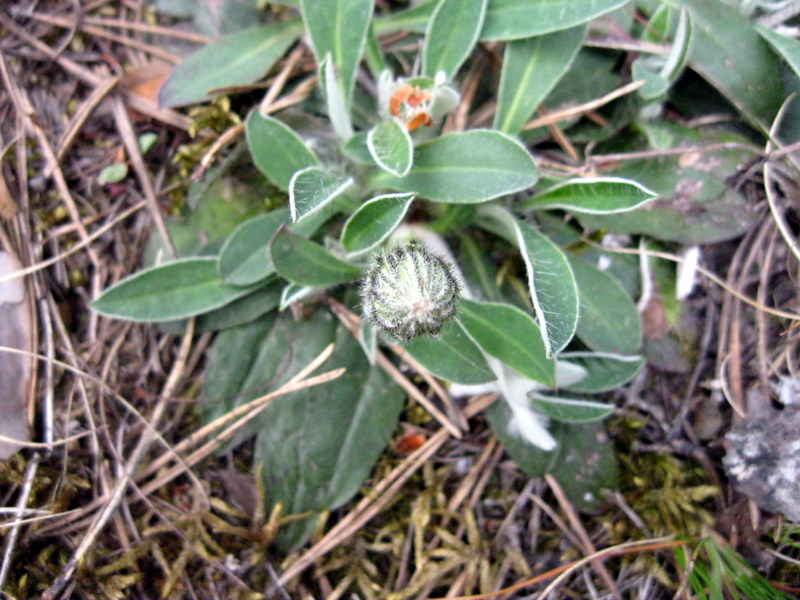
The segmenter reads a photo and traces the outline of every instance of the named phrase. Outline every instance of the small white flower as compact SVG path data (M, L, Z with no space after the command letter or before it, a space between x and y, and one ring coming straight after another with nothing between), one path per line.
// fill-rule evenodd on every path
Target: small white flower
M379 113L385 118L390 116L395 117L405 124L408 130L412 131L422 126L430 126L455 108L460 100L458 93L448 86L444 85L444 79L438 75L434 79L427 77L403 78L394 79L389 71L383 71L379 77L378 84L378 95Z

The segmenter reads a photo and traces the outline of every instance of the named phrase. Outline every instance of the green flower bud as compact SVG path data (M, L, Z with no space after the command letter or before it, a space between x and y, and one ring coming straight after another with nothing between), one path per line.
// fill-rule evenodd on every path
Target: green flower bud
M361 287L362 305L365 318L378 330L402 341L406 341L418 336L428 334L436 335L446 323L456 315L460 287L449 263L417 242L412 242L376 257L374 263L365 274Z

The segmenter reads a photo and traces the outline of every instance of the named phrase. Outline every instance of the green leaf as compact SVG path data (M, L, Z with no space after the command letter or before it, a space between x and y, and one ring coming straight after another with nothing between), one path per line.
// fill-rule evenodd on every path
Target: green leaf
M438 4L438 0L424 0L405 10L392 12L375 20L375 33L380 35L386 33L397 31L406 31L424 34L432 16Z
M331 54L329 52L318 65L318 80L326 102L327 111L331 126L340 140L346 141L352 136L354 132L349 109L346 102L340 79L337 75Z
M189 14L193 17L194 23L200 33L210 37L217 37L235 33L258 26L263 24L263 11L259 10L253 2L242 2L238 0L217 0L213 5L203 2L189 0L186 7ZM163 4L177 4L181 0L157 0L154 6L160 15Z
M563 252L541 233L526 223L516 218L503 207L492 205L481 207L481 214L500 224L504 231L504 236L518 247L525 264L528 281L528 288L537 321L541 329L546 355L552 358L566 346L575 334L578 318L579 303L576 282L568 261Z
M245 149L241 147L229 155L218 165L210 169L202 182L191 182L186 198L187 210L180 216L165 215L165 221L179 257L197 256L201 253L216 254L227 236L244 220L262 213L265 201L276 190L244 159ZM144 265L150 266L159 262L168 252L155 228L149 239Z
M520 208L545 209L562 209L580 213L599 214L614 214L633 210L650 201L658 198L658 194L634 181L617 177L598 177L594 178L578 178L560 183L521 203Z
M555 363L547 358L539 328L531 317L519 309L510 305L498 303L481 303L462 298L459 307L458 319L473 340L477 342L486 353L499 359L525 377L552 387L555 382Z
M665 4L659 3L653 12L650 13L644 30L640 36L641 40L653 43L660 43L669 38L670 32L672 28L672 16L675 11Z
M360 336L358 340L364 354L370 364L375 364L378 347L378 337L376 329L372 327L367 319L362 319L359 330Z
M477 236L464 236L460 239L460 251L457 263L462 270L470 288L475 291L476 296L487 301L500 302L504 299L502 291L496 279L496 268L487 254L485 244L482 240L475 239Z
M403 177L408 173L412 165L413 157L413 144L407 129L396 118L391 118L382 121L370 130L367 139L367 144L371 157L380 168L398 177Z
M375 162L370 152L367 142L368 132L357 132L348 139L341 147L342 154L349 160L362 165L376 166Z
M267 493L267 514L280 502L284 516L327 511L342 505L358 492L390 438L403 405L404 393L379 367L371 367L348 330L332 322L330 314L320 311L308 321L296 322L288 317L280 318L258 349L258 361L252 366L263 368L283 381L304 365L290 357L295 353L309 360L329 343L335 343L334 353L324 366L324 370L345 368L345 374L329 383L279 398L262 413L254 458L261 467L260 474ZM277 541L284 550L295 548L308 537L316 521L316 514L308 518L290 522L280 528Z
M481 40L511 40L525 38L570 28L592 20L601 15L625 5L629 0L490 0L483 29L480 35Z
M137 144L142 155L147 154L158 141L160 136L154 132L145 132L137 137Z
M617 489L618 466L614 451L601 423L593 423L582 425L553 422L550 427L550 432L557 442L556 449L548 452L533 446L509 431L508 426L512 414L506 402L495 402L486 412L491 428L511 457L525 473L532 477L540 477L547 473L551 473L563 488L568 498L582 510L596 510L603 506L603 490Z
M172 107L196 103L209 99L208 91L217 88L249 84L264 76L296 40L303 29L299 21L270 24L223 37L192 54L175 68L159 91L159 102L161 106Z
M498 103L492 127L513 135L518 134L539 105L569 68L581 47L586 31L585 24L561 31L508 42L505 47L498 97Z
M208 401L199 403L204 422L208 423L229 412L238 406L265 394L278 387L303 367L302 360L311 361L318 344L315 340L309 340L308 348L300 348L297 356L286 355L270 356L268 340L278 315L273 313L265 317L244 325L222 331L215 339L209 356L201 394ZM251 427L252 432L258 429L255 422ZM273 335L281 331L276 329Z
M387 194L370 199L362 205L349 217L344 226L341 239L342 244L346 251L353 254L367 251L373 248L385 240L402 221L414 197L414 193L403 193L399 194Z
M672 83L679 77L688 62L690 57L694 31L693 25L689 11L685 9L680 11L678 23L671 49L661 69L659 74L664 77Z
M247 294L222 307L201 315L195 321L195 332L215 331L239 326L248 323L277 308L279 304L281 289L276 280L261 286Z
M640 57L633 62L632 69L632 76L635 81L645 81L644 85L637 90L638 94L645 100L654 100L662 98L666 93L670 86L670 81L659 73L650 68L646 59Z
M213 346L202 394L208 401L201 403L205 421L209 422L238 406L278 388L304 367L330 343L335 343L334 354L318 371L345 368L347 373L334 381L276 399L239 438L256 431L255 458L267 490L267 514L278 502L283 503L283 516L330 510L345 502L359 490L394 430L403 402L403 392L379 369L371 369L352 337L327 311L319 310L305 320L297 321L289 315L273 316L220 333ZM310 518L292 521L281 526L278 541L285 550L302 542L317 520L315 514Z
M780 68L775 57L747 19L735 8L717 0L667 0L669 5L688 8L695 24L691 66L716 88L751 121L766 132L775 117L783 99Z
M676 81L689 60L693 29L689 12L684 8L680 13L671 48L666 56L654 55L637 57L632 66L632 74L634 81L645 81L644 85L636 91L646 101L663 101L670 86ZM643 40L658 43L662 43L670 37L673 28L671 16L675 11L662 3L648 22L647 28L642 36Z
M104 315L129 320L147 322L176 320L193 316L218 308L248 293L252 289L225 284L218 275L215 258L194 258L175 261L143 270L105 290L92 304L93 309Z
M404 345L404 350L408 353L429 372L435 376L448 381L468 385L483 383L493 381L495 377L479 348L472 341L457 322L453 321L447 324L441 331L439 336L422 336L414 339Z
M98 176L98 182L102 185L120 182L128 175L128 167L126 163L115 163L104 167Z
M334 285L359 278L362 273L361 267L346 262L336 257L322 247L284 228L280 228L274 236L270 245L270 251L275 268L280 275L291 282L304 286L327 286Z
M296 302L318 295L325 290L324 286L317 287L309 286L304 286L292 283L288 283L284 288L281 294L278 310L283 311Z
M223 246L218 261L219 272L224 281L233 285L249 285L260 281L275 272L269 253L269 242L279 227L287 222L289 215L288 209L278 209L246 221L237 228Z
M196 317L194 331L197 333L227 329L239 326L253 321L278 307L281 293L281 288L278 281L272 281L221 307L200 315ZM158 326L161 331L172 334L181 335L186 331L186 320L159 322Z
M800 78L800 41L778 33L767 27L759 24L755 24L755 29L786 62L796 75Z
M578 337L592 350L619 354L635 354L641 346L642 336L641 322L636 308L628 295L617 281L604 272L575 257L570 257L570 263L578 285L580 304L580 312L577 330Z
M461 133L451 133L421 144L415 150L414 165L408 175L400 179L383 174L377 175L375 183L398 191L413 192L432 201L467 204L484 202L495 198L524 190L534 185L538 178L538 170L531 156L520 142L502 132L487 130L474 130Z
M676 125L661 124L650 126L670 141L667 147L674 148L686 147L688 151L681 155L623 161L620 166L611 172L615 176L637 181L661 197L638 210L611 215L576 213L579 220L586 228L595 229L606 228L612 232L644 234L659 239L691 244L713 243L741 235L758 221L759 213L753 209L740 187L729 185L730 178L739 172L740 167L755 157L753 153L741 148L732 148L711 153L692 152L691 148L706 144L729 143L746 143L746 138L717 128L686 128ZM638 145L627 149L631 150L648 149Z
M272 183L284 190L288 190L293 174L308 167L320 165L317 157L291 128L278 119L262 115L257 108L249 113L245 126L246 139L254 164Z
M219 274L226 282L235 285L248 285L261 281L275 272L269 250L269 244L278 227L287 223L290 211L286 208L279 208L268 213L255 216L241 224L230 236L221 248L218 263ZM329 215L319 213L301 222L289 226L289 230L304 237L312 236L327 219Z
M346 373L330 384L294 394L290 397L280 399L265 411L264 417L270 421L257 440L256 457L262 466L261 473L265 489L270 489L267 513L279 502L284 506L284 514L301 514L311 511L321 512L337 508L346 502L360 490L391 436L403 405L404 393L379 367L371 368L349 333L340 328L336 340L336 351L326 364L326 368L346 368ZM284 549L295 548L304 541L311 532L316 520L312 518L282 526L278 535L278 542Z
M374 80L378 80L380 73L388 69L388 66L379 41L376 34L373 19L368 32L365 50L365 61L370 72Z
M319 166L311 166L295 173L290 180L289 189L289 198L292 221L297 222L309 217L328 205L340 195L353 183L353 179L341 173L336 173Z
M544 395L533 393L531 397L531 405L533 409L552 419L565 423L589 423L602 420L613 412L614 406L606 403Z
M476 43L483 24L488 0L440 0L428 24L422 56L423 74L433 77L440 72L445 72L447 79L452 79L462 64L467 59Z
M373 0L301 0L301 9L304 23L312 44L318 63L322 63L326 55L330 54L340 87L345 109L350 106L359 62L363 54L374 5Z
M613 354L592 352L570 352L561 354L559 358L582 367L588 373L585 377L577 382L567 386L566 389L576 392L585 393L598 393L615 389L630 381L641 369L645 363L644 359L639 356L629 356Z

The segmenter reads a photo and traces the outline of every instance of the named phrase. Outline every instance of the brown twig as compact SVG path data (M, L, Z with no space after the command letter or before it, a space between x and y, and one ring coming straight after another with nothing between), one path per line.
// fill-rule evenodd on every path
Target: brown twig
M635 91L644 85L645 81L634 81L596 99L574 107L554 112L542 117L529 121L523 128L523 130L528 130L543 126L557 123L564 120L579 116L599 108L612 101Z
M96 87L102 84L103 78L70 59L60 55L51 48L27 32L14 21L0 11L0 23L13 34L33 47L58 64L67 72L88 85ZM125 90L126 99L130 107L139 112L174 127L187 131L191 128L192 120L170 109L164 109L159 107L152 101L138 94Z
M139 40L117 34L107 31L101 27L91 25L88 20L84 18L76 19L70 19L42 13L33 13L30 17L38 21L64 28L71 29L77 28L83 32L90 35L99 37L141 50L152 56L159 58L174 64L180 62L180 58L174 54L152 45L144 43ZM135 29L141 32L141 27Z
M563 489L551 474L545 474L545 479L553 492L561 507L565 512L573 530L576 534L580 541L580 548L587 557L592 557L596 555L597 551L594 546L573 506L564 493ZM592 558L589 562L603 580L614 598L621 598L622 596L614 580L600 559L596 558Z
M154 439L157 428L167 406L166 400L162 398L157 404L148 420L150 427L144 429L141 438L127 460L121 475L117 480L110 495L91 523L73 554L62 569L60 574L42 595L43 600L55 600L72 578L79 564L117 509L132 478L137 466ZM179 354L164 388L165 395L171 395L182 375L183 359L189 350L193 333L193 321L190 321L180 349Z
M115 96L112 100L112 109L115 119L116 125L143 192L152 216L161 237L172 258L176 258L178 254L166 225L164 218L161 212L156 194L151 182L149 172L145 164L125 105L121 97Z
M17 112L26 123L26 128L36 137L41 151L46 161L48 170L52 173L52 177L61 198L80 237L85 241L88 237L88 233L82 223L77 205L73 198L54 151L44 131L34 117L35 113L33 106L24 90L20 89L8 68L4 54L0 48L0 73ZM99 265L99 257L93 249L87 246L87 253L95 266Z

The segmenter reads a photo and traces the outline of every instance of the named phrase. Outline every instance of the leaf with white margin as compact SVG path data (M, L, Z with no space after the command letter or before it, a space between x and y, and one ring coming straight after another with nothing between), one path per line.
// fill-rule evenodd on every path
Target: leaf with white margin
M432 76L439 72L445 72L448 79L452 79L460 67L473 50L483 25L488 0L440 0L428 23L422 55L423 72L428 76Z
M449 133L420 144L415 148L414 163L408 174L400 179L383 172L375 176L373 184L399 191L415 192L421 197L438 202L462 204L476 204L528 189L536 183L539 175L537 166L527 149L514 137L495 130L474 129L466 132Z
M386 194L371 199L364 203L349 217L344 226L341 237L342 244L347 252L354 255L370 250L385 240L398 226L402 221L414 197L414 193L402 193L398 194Z
M479 208L479 214L499 224L502 229L499 233L518 247L526 267L528 287L534 310L541 331L547 357L552 358L566 346L574 336L577 327L579 304L577 284L568 260L561 250L545 236L526 223L518 219L503 207L496 205L487 205Z
M609 404L593 401L559 397L533 393L530 398L531 406L538 412L558 421L568 423L588 423L601 420L613 412L614 406Z
M338 83L333 63L329 54L320 62L318 73L320 85L324 93L327 105L328 115L332 126L337 135L344 141L348 140L353 134L353 128L349 113L346 107L341 88Z
M390 118L380 122L368 132L367 145L373 159L380 168L398 177L404 177L409 171L413 163L413 143L406 127L401 124L396 118Z
M614 214L633 210L659 197L657 193L632 180L618 177L598 177L594 178L576 178L558 184L523 202L520 207L538 210L545 209L562 209L580 213L595 214Z
M485 354L486 362L496 377L496 381L474 385L452 384L448 391L454 398L487 393L499 393L507 403L512 415L507 425L509 433L545 451L552 451L557 443L547 429L548 418L531 408L531 404L527 397L529 393L548 388L538 382L523 377L492 356ZM562 387L579 380L587 373L579 366L557 360L555 367L555 375L556 387Z
M690 12L685 7L681 9L678 24L670 52L659 74L671 82L675 81L681 73L689 60L693 35L693 25Z
M345 191L353 182L352 178L342 174L333 172L320 166L311 166L297 172L292 176L289 187L289 202L292 221L296 223L316 213L329 204Z
M278 309L280 313L295 302L309 298L324 291L327 286L305 286L289 282L282 290Z
M628 382L641 370L645 362L641 356L598 352L579 351L561 353L560 358L569 363L584 370L585 377L573 382L562 384L560 388L581 393L598 393L615 389Z
M331 64L331 70L335 69L338 74L340 94L343 108L349 108L352 98L359 65L362 59L374 10L374 0L300 0L301 13L307 34L317 60L320 63L327 59Z
M478 302L462 298L459 305L458 321L484 352L501 360L523 376L547 385L555 384L555 361L547 358L539 327L528 313L510 304Z

